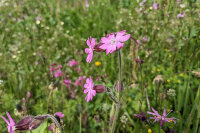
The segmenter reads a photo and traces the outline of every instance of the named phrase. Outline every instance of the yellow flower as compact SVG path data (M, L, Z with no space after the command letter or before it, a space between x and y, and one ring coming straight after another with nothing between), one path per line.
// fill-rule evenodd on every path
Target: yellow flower
M170 81L168 78L167 82L169 83Z
M160 69L157 69L157 72L160 72Z
M172 122L172 120L168 120L171 122Z
M183 73L182 74L181 72L180 77L183 77Z
M169 58L173 57L171 56L173 55L169 54Z
M152 133L152 131L149 127L148 132L148 133Z
M179 80L177 80L177 83L181 83L181 81Z
M95 63L96 66L100 66L101 64L101 62L97 61Z

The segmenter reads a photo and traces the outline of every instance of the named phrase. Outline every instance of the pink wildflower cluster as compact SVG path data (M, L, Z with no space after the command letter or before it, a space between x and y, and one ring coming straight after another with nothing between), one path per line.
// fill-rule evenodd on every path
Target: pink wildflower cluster
M106 36L101 38L100 43L96 44L95 39L90 36L87 41L88 48L85 48L85 53L88 54L86 61L89 63L91 62L94 54L94 51L98 52L102 52L106 51L106 54L112 53L122 48L127 40L129 40L130 36L130 34L126 34L126 30L121 31L116 33L111 33ZM87 93L85 100L88 102L92 100L93 96L97 95L95 94L97 93L95 92L100 93L104 92L104 88L105 89L103 85L94 86L94 83L91 77L91 75L89 79L88 77L86 80L86 84L84 85L85 91L84 89L84 93ZM80 79L83 77L78 77L81 78L77 80L75 84L76 85L80 84L79 80L80 81L84 81Z
M58 63L53 63L52 65L51 63L49 70L50 70L50 74L54 76L55 77L60 77L64 74L61 72L62 65L56 64Z

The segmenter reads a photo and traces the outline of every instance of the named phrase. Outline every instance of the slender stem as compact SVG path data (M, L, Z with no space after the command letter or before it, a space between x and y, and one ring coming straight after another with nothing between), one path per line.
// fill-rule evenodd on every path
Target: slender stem
M122 77L122 68L121 55L121 50L119 50L119 89L118 90L119 100L120 102L120 97L121 85L122 81L121 83Z
M80 133L82 132L82 113L80 113L80 126L79 124L80 128Z
M121 85L122 81L121 83L122 77L122 64L121 60L122 62L121 57L121 50L119 50L119 55L118 53L119 57L119 79L118 94L118 101L120 101L120 97ZM111 133L114 133L116 127L116 123L118 118L118 116L120 109L120 103L116 104L116 109L115 113L114 118L111 129Z
M116 124L118 117L120 106L118 103L116 106L116 109L113 122L112 124L111 133L114 133L116 125Z
M161 127L160 125L159 132L160 133L161 129Z
M59 129L61 133L63 133L63 132L62 128L57 120L54 116L47 114L48 117L53 120L53 121Z

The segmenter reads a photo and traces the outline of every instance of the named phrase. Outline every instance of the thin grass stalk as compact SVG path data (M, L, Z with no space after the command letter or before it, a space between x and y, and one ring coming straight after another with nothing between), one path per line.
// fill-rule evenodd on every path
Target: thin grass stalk
M121 83L122 77L122 64L121 60L122 62L121 57L121 51L120 49L118 54L119 56L119 81L118 96L118 101L120 101L120 97L121 85L122 81ZM114 133L116 126L116 122L118 118L118 116L120 109L120 103L119 103L114 106L116 106L116 110L115 113L114 118L111 129L111 133Z

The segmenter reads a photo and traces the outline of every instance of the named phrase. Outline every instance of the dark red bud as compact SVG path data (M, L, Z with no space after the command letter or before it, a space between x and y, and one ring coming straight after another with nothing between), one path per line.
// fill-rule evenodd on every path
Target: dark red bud
M104 52L105 50L100 48L100 46L103 44L101 43L98 44L94 46L94 51L99 52Z
M33 130L40 126L44 121L47 117L46 115L41 115L43 116L35 116L37 117L31 116L27 116L22 119L17 123L15 127L16 129L16 130L20 131L29 130Z
M105 89L104 85L101 84L99 85L94 86L94 91L95 89L97 93L103 93Z

